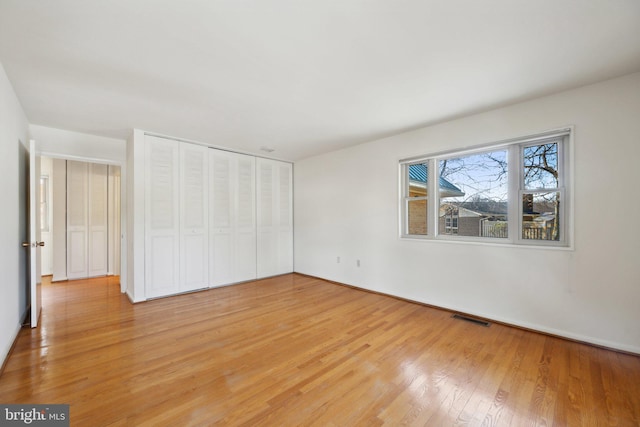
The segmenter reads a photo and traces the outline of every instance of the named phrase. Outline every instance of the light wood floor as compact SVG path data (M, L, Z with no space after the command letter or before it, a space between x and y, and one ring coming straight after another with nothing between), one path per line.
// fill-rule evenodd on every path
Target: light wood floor
M380 425L478 425L640 426L640 358L495 324L487 328L451 318L451 313L294 274L250 283L131 305L114 279L98 279L44 285L41 328L22 330L0 380L0 403L71 403L71 425L82 426L112 426L265 425L371 426Z

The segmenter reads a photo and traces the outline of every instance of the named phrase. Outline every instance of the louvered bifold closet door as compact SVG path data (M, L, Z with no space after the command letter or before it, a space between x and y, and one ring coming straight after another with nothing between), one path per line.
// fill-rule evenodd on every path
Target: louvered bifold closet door
M214 287L226 284L233 283L233 266L232 215L232 196L233 192L232 183L232 154L227 152L218 150L211 150L209 155L210 175L210 286Z
M292 272L293 268L292 171L292 165L288 163L259 158L256 163L257 171L257 278L267 277Z
M246 281L256 279L257 275L256 252L256 202L255 179L255 157L241 154L235 154L236 161L235 186L235 193L234 237L235 245L234 282Z
M84 278L88 277L88 203L87 193L88 191L88 163L76 161L67 161L67 279L73 279Z
M180 180L179 167L180 153L178 141L165 139L146 135L145 140L145 157L146 161L145 174L145 292L147 298L173 294L179 292L180 274L180 203L179 190Z
M209 278L208 269L209 258L208 211L208 148L192 144L182 143L180 147L180 224L181 246L180 255L181 265L180 272L181 276L180 287L181 292L194 290L208 287Z
M107 274L107 269L108 256L107 252L108 246L108 220L107 216L108 186L108 166L104 164L92 164L88 166L88 272L88 277L102 276Z
M278 215L278 223L277 227L278 239L278 253L277 266L278 274L293 272L293 179L292 175L293 169L292 164L280 162L277 167L278 171L277 177L278 191L277 203Z
M220 150L212 149L209 156L210 170L210 285L214 287L254 279L256 278L256 234L255 211L255 157Z

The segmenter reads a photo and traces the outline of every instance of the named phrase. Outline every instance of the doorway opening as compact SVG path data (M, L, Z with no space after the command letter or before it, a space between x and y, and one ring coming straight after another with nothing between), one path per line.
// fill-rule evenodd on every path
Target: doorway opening
M40 228L42 232L41 238L45 243L42 253L42 274L49 277L48 281L53 283L61 281L106 276L121 276L121 166L106 164L47 157L41 157L40 191Z

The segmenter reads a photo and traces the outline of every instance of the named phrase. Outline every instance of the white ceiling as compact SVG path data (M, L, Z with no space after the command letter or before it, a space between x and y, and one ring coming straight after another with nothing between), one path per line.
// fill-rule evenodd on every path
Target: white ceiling
M640 70L640 0L287 0L0 0L0 59L31 123L98 135L125 138L133 127L259 154L261 145L275 148L274 157L294 160L456 117L633 72Z

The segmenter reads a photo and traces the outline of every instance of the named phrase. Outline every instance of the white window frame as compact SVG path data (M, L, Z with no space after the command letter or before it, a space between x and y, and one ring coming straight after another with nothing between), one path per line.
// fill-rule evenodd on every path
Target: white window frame
M409 170L409 166L417 164L423 164L423 161L418 161L414 162L406 163L406 167L401 168L401 186L402 190L401 213L401 218L405 218L401 222L401 236L411 236L417 238L424 238L429 235L431 221L430 220L431 213L430 213L428 208L429 204L429 197L427 192L427 196L409 197L409 187L410 183ZM427 204L427 235L409 234L408 231L409 223L408 218L410 201L419 201L421 200L425 200ZM431 181L431 166L428 166L427 172L428 174L427 182ZM427 188L428 193L431 189Z
M573 126L537 134L478 146L403 159L399 160L400 207L399 211L400 219L399 224L400 238L450 242L564 249L573 249L573 195L571 189L573 178ZM438 217L440 202L439 192L438 167L440 160L480 153L493 150L506 150L508 166L508 238L500 238L452 235L438 232ZM522 239L523 215L523 195L544 193L555 192L560 193L560 203L558 219L560 226L559 241L529 239ZM524 189L524 148L550 142L558 141L558 188ZM408 234L409 201L427 199L427 235ZM426 164L428 168L427 191L428 197L409 197L409 165Z

